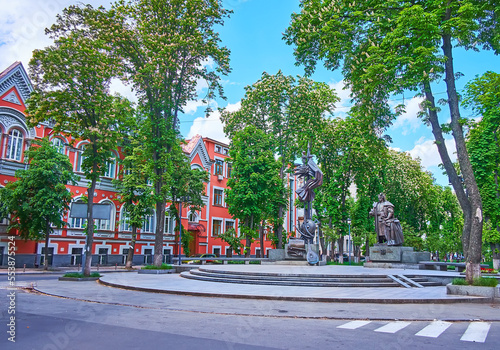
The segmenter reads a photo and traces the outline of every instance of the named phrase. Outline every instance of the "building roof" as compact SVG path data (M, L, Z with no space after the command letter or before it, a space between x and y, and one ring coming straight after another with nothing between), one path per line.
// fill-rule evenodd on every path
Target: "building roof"
M0 96L4 95L8 90L15 86L18 93L25 104L31 93L34 90L25 69L20 61L17 61L0 73Z

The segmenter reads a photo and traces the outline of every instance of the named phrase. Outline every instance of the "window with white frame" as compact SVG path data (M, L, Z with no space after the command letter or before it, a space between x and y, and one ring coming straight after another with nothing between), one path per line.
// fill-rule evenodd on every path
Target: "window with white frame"
M4 217L6 218L0 218L0 225L8 225L9 221L8 222L8 217Z
M191 222L197 222L199 221L197 213L190 210L188 213L188 221Z
M63 154L65 153L64 144L63 140L61 138L57 137L52 140L52 144L57 151L58 153Z
M216 206L222 206L223 204L223 196L224 194L222 189L214 189L214 200L213 204Z
M213 237L220 235L222 232L222 220L218 219L213 219L212 226L212 236L215 236Z
M120 231L127 232L133 231L132 230L132 228L129 222L130 218L129 214L126 210L125 207L122 207L121 213L120 226Z
M224 161L220 159L216 159L215 161L214 170L214 175L221 175L222 177L223 173L224 165Z
M75 161L76 166L75 167L75 171L79 172L83 172L82 168L85 157L83 154L86 145L82 145L76 152L75 158L76 156L76 163Z
M165 214L165 233L170 235L174 234L175 225L176 221L169 211L166 211Z
M116 162L116 158L112 157L107 163L106 161L106 170L103 176L109 178L115 178Z
M71 218L70 223L70 227L73 228L83 229L84 228L87 221L87 219L85 218ZM74 202L75 203L84 203L83 200L79 199Z
M151 215L147 215L143 218L145 219L142 228L142 233L154 233L155 231L156 226L155 222L156 214L154 213L149 214Z
M11 160L20 161L21 161L22 150L23 146L23 136L22 132L16 129L14 129L9 132L8 138L7 149L7 153L6 158Z
M218 145L215 145L215 152L220 153L222 153L222 146Z
M226 220L225 225L225 232L226 232L231 229L234 229L234 226L235 222L233 221Z
M99 219L95 220L96 226L98 230L114 230L114 220L113 220L116 214L115 213L115 207L113 203L109 201L104 201L100 203L102 204L106 204L111 206L111 215L109 220L101 219Z

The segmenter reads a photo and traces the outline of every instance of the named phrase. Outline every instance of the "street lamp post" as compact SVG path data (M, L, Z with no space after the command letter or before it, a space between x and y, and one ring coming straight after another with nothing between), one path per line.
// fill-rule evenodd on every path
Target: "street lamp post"
M351 238L351 220L349 217L347 220L349 232L349 239L348 243L349 249L348 262L350 266L351 263L351 245L352 247Z
M181 254L181 250L182 244L181 246L182 231L182 227L181 223L182 217L182 197L179 202L179 235L178 254L178 265L180 266L182 265Z

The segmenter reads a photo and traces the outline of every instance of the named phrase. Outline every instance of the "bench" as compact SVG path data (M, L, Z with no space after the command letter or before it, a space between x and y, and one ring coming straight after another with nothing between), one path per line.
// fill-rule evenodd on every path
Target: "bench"
M435 270L446 271L448 270L448 266L453 266L455 269L455 271L461 272L465 271L466 265L465 263L451 262L443 262L429 261L425 261L423 262L419 262L419 269L424 270ZM486 267L487 269L488 265L486 264L482 264L479 266L484 267Z

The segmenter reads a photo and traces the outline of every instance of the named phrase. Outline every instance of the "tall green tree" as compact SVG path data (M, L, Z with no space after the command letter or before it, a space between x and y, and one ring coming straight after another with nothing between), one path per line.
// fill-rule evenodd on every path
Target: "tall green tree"
M271 203L286 199L279 197L285 192L283 189L284 185L280 175L280 163L274 157L272 141L269 135L253 126L248 126L239 132L235 133L231 143L230 151L230 160L233 165L231 177L228 181L227 200L229 214L239 220L239 228L246 240L245 247L245 256L249 256L252 241L259 236L259 229L263 222L269 218L273 207Z
M325 128L318 133L319 146L316 152L323 174L323 182L318 199L314 204L317 215L324 216L321 221L331 229L336 228L338 237L338 244L341 255L343 251L344 236L348 234L348 227L347 220L350 216L351 208L348 204L348 199L351 195L351 186L357 178L365 178L366 170L373 167L377 160L386 153L384 142L378 138L372 129L366 127L361 120L350 116L345 119L337 118L328 122ZM354 219L353 226L358 224Z
M345 80L352 90L356 109L371 119L374 124L383 129L395 118L388 105L389 95L407 90L420 90L425 98L423 118L431 126L443 164L464 213L463 245L466 258L468 282L480 275L481 239L483 219L481 199L466 148L459 107L459 99L455 83L457 77L453 61L453 45L475 50L480 46L500 52L498 16L500 5L497 0L454 0L416 1L376 0L352 2L345 0L302 0L300 14L292 14L292 21L284 36L287 43L296 46L295 53L297 63L305 65L306 72L312 73L318 60L323 60L328 69L338 69L341 64ZM444 142L443 129L438 117L439 109L436 104L431 84L442 77L446 85L447 98L444 102L449 108L451 119L449 127L455 140L460 168L464 181L463 185L454 168Z
M148 215L153 215L154 201L152 188L148 183L150 173L140 144L140 140L137 139L137 135L128 135L133 137L128 142L123 144L122 150L124 157L120 163L122 164L122 171L118 179L114 180L113 183L121 197L121 201L125 213L122 224L130 226L132 236L125 264L126 268L132 268L137 233L137 229L142 227Z
M111 160L112 154L122 136L122 126L132 113L132 108L128 100L110 94L109 88L112 80L118 75L116 58L105 50L106 44L97 38L94 33L82 19L73 13L74 8L70 7L57 17L57 22L45 32L54 40L54 44L42 50L35 50L29 65L30 77L34 84L35 90L28 102L27 112L31 126L46 122L52 123L54 132L72 135L72 141L87 140L82 156L81 169L90 183L88 191L87 238L85 250L84 275L90 275L91 255L94 228L93 209L94 191L99 177L107 170L106 163Z
M223 97L223 91L219 76L229 74L229 50L221 45L217 27L222 25L230 12L222 8L222 0L187 0L183 1L173 0L122 0L116 2L110 10L86 8L79 10L91 26L99 33L99 37L107 44L109 50L120 57L120 65L123 69L123 80L132 86L138 97L138 106L140 111L146 118L141 130L145 152L149 155L149 161L152 165L153 173L152 177L156 206L156 234L154 250L154 265L160 266L162 262L166 203L171 196L170 176L174 168L172 151L177 145L179 121L187 102L198 99L197 85L200 80L205 81L208 88L207 94L201 99L206 102L218 95ZM211 110L207 106L207 113Z
M21 237L26 240L45 240L45 262L44 269L48 270L48 247L50 235L57 228L61 228L67 224L63 219L71 204L72 194L66 188L66 184L76 184L76 177L73 172L73 167L67 156L60 154L56 148L46 139L34 141L25 155L29 165L26 169L16 171L17 180L7 184L5 188L0 188L0 201L6 212L11 213L9 229L16 229Z
M490 245L497 270L500 263L500 187L499 183L500 161L500 95L498 89L500 85L500 74L489 71L467 84L464 105L473 108L473 113L482 118L477 122L472 123L470 131L468 135L467 144L470 153L471 161L483 201L484 214L487 221L491 221L491 226L497 233L488 233L487 241Z
M323 129L325 122L324 114L331 113L338 98L335 93L327 84L316 82L304 77L286 76L280 71L273 76L265 72L257 82L245 88L245 96L242 100L240 110L229 113L223 113L222 118L225 125L224 131L231 138L239 131L249 125L253 125L271 137L272 149L279 157L281 163L280 174L281 179L285 179L287 171L291 170L295 161L301 153L307 146L309 141L312 145L317 138L318 132ZM283 229L282 222L287 205L281 205L278 209L278 214L275 228L277 248L282 248L282 241Z

